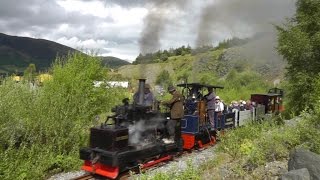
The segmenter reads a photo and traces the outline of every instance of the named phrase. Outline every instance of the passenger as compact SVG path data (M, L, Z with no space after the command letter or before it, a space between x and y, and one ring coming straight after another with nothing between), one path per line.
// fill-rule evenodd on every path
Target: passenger
M252 104L250 100L247 100L245 108L247 110L252 110Z
M231 113L234 107L234 101L231 101L231 102L229 106L229 111L230 109Z
M212 129L216 128L215 127L214 124L214 120L215 104L215 97L216 97L212 87L208 87L208 94L205 95L204 98L206 100L207 110L208 118Z
M251 102L252 108L256 108L257 107L257 103L253 101Z
M144 91L144 95L143 104L140 105L148 106L152 106L154 101L154 96L150 89L151 89L150 85L149 84L145 84ZM134 101L134 104L139 104L139 92L136 92L133 97Z
M224 109L224 106L222 102L221 101L220 97L218 96L216 96L215 99L215 112L217 112L222 113Z
M166 101L162 102L162 104L168 106L170 109L170 119L167 124L167 129L170 136L169 142L168 140L167 143L169 143L173 142L173 136L174 138L174 142L180 147L179 151L182 151L182 147L183 145L181 137L181 119L182 119L184 115L183 104L184 99L182 95L177 91L176 90L173 86L169 86L168 89L169 93L173 96L172 97L169 101Z
M240 105L240 111L245 111L246 102L242 100L239 101Z
M233 108L234 109L238 110L239 111L240 111L240 107L238 102L236 101L234 101Z
M218 123L219 120L220 122L220 127L223 128L224 128L224 122L220 121L222 120L221 118L223 114L224 108L224 106L222 102L221 101L219 96L216 96L215 101L215 124L214 122L215 126L215 129L217 129Z
M222 103L224 108L223 107L223 112L224 114L229 112L229 108L228 107L222 99L221 102Z

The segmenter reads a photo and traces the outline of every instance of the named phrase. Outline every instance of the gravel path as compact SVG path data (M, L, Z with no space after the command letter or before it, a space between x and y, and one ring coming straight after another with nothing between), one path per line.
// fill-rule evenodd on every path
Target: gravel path
M75 171L77 172L73 172L61 173L57 174L49 178L48 180L69 180L80 176L85 174L85 171Z

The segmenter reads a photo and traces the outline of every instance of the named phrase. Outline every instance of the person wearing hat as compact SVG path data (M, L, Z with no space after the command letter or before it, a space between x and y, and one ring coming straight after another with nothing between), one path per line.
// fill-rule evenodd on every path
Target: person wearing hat
M217 128L218 121L220 121L220 124L221 128L225 128L221 126L225 126L224 125L221 118L224 110L224 105L221 101L219 96L216 96L215 99L215 128Z
M170 136L172 142L172 138L174 137L174 142L178 144L179 144L180 149L178 150L182 151L182 145L183 147L181 136L181 119L182 119L184 115L184 111L183 106L184 98L173 86L169 86L168 89L169 93L173 96L172 97L170 100L162 102L162 104L168 106L170 109L170 119L167 124L167 129Z
M208 94L205 95L204 98L206 100L207 110L208 118L212 129L214 129L215 125L214 127L214 120L215 104L215 97L216 97L212 87L208 87Z
M151 89L151 86L149 84L145 84L144 89L144 95L143 104L141 105L148 106L152 106L154 101L154 96L150 89ZM139 100L139 92L136 92L134 95L133 100L134 98L134 103L137 104L138 104Z

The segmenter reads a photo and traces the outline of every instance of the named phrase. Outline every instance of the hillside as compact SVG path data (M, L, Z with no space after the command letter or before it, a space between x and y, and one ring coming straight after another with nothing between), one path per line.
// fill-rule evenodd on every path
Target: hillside
M179 82L188 77L188 82L205 81L207 76L215 77L217 83L219 79L223 79L233 70L239 73L247 71L255 72L265 77L268 81L272 82L272 81L283 77L285 63L279 55L274 50L275 45L273 40L268 34L257 38L254 38L249 41L227 48L215 48L209 49L204 52L196 53L192 53L184 55L174 56L169 57L166 61L161 61L157 63L130 65L123 66L117 71L126 78L138 78L140 77L147 78L150 83L154 84L159 74L165 70L169 72L174 82Z
M110 56L102 57L104 56L100 57L102 61L102 64L107 67L112 68L118 68L125 65L129 65L130 64L129 62L115 57Z
M276 51L275 48L277 45L276 41L276 37L272 34L265 33L257 37L253 38L247 43L227 49L223 54L222 60L228 63L229 68L249 68L257 72L262 75L265 75L269 80L273 80L282 77L286 63L282 58ZM242 64L242 67L238 65Z
M43 39L37 39L26 37L11 36L6 34L0 33L0 73L17 73L21 74L25 70L28 65L32 63L36 65L37 71L44 71L48 69L57 56L66 56L69 52L73 52L78 51L67 46L51 41ZM111 68L115 68L119 67L123 65L129 64L128 62L114 57L108 56L110 57L102 57L102 63L106 66Z
M30 63L34 63L38 70L45 70L50 66L52 62L56 57L57 55L64 56L68 54L68 52L72 52L76 51L76 50L66 46L50 41L42 39L37 39L25 37L10 36L5 34L0 33L0 70L2 73L7 72L9 73L14 72L22 72Z

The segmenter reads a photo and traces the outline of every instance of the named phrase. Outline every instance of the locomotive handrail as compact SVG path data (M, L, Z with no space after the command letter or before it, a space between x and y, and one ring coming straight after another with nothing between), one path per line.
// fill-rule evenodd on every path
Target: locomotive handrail
M181 128L186 128L188 123L187 124L187 120L185 118L181 119L185 121L185 126L181 126Z

